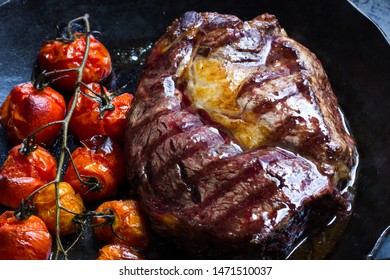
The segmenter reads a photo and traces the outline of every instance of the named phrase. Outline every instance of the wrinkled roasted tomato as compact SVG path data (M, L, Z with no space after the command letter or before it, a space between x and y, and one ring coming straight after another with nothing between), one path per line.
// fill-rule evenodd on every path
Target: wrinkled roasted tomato
M36 150L26 155L19 153L20 145L14 147L9 151L8 156L0 170L0 205L15 209L16 209L23 199L30 195L35 190L41 186L55 179L57 162L55 158L45 149L39 146Z
M59 199L61 206L70 211L60 210L59 227L61 237L67 235L74 233L78 226L72 221L75 216L73 213L81 214L85 209L82 199L67 182L59 182ZM56 197L55 184L51 184L37 193L34 198L33 202L38 215L46 224L50 232L54 234L56 231Z
M66 104L62 95L50 87L46 87L41 90L37 90L32 83L24 83L18 85L13 88L0 108L0 123L3 125L7 132L8 139L11 144L16 145L20 143L35 130L51 122L63 120L66 113ZM41 144L49 145L53 144L56 139L61 128L61 124L57 124L47 127L35 135L36 143Z
M98 200L107 198L115 194L118 187L126 179L125 170L125 161L123 153L119 145L115 144L107 136L95 136L88 140L82 141L83 146L75 149L72 154L73 161L77 170L82 179L86 182L90 182L92 184L90 185L83 184L78 178L72 164L69 164L64 177L64 181L69 183L83 198L86 201Z
M138 202L134 200L117 200L113 201L109 201L105 202L98 207L96 211L106 214L114 214L115 218L112 224L107 224L107 220L103 218L95 218L93 222L94 226L94 233L98 239L107 243L116 243L123 244L136 249L144 249L149 245L149 240L146 229L146 224L142 215L140 206Z
M57 40L46 42L41 48L38 54L38 66L43 71L49 72L61 70L78 68L80 67L85 53L86 45L86 36L76 32L75 39L69 42ZM84 83L99 82L106 78L111 72L111 67L112 69L110 54L103 44L92 36L91 35L90 46L86 66L83 73L82 80ZM77 71L69 71L67 72L61 72L53 75L53 85L60 90L67 91L74 91L77 78Z
M73 134L80 140L88 139L95 135L105 135L118 142L123 142L124 134L126 123L126 114L131 105L133 97L130 93L126 93L116 96L109 92L102 86L97 83L92 83L87 85L88 89L83 86L81 88L81 92L77 100L76 107L70 121L70 128Z
M38 217L34 215L25 220L18 220L14 215L14 211L7 211L0 215L0 260L45 260L49 258L52 246L52 239L44 222Z
M105 246L99 250L99 254L97 260L139 260L144 259L137 252L125 245L121 244L110 244Z

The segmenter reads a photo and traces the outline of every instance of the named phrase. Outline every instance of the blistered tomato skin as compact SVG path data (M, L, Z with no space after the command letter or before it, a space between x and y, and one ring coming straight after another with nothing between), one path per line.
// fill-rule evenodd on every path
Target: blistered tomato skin
M8 156L0 170L0 204L9 208L16 209L23 199L30 195L35 190L45 184L54 180L56 175L56 159L45 149L39 146L35 151L27 155L23 155L19 153L20 145L14 147L9 151Z
M90 89L101 96L101 88L99 84L95 83L92 83L86 86L89 88L81 87L81 91L85 94L79 94L76 105L76 107L70 121L70 128L73 134L80 140L89 139L95 135L105 135L118 142L123 142L124 135L126 124L126 114L132 103L133 96L129 93L124 93L115 97L111 101L113 106L113 110L106 110L101 116L101 106L98 101L91 99L96 97L96 95L88 89ZM107 91L104 87L104 90L107 94L109 98L113 93Z
M112 211L115 217L115 219L112 225L108 224L94 227L94 233L98 239L107 243L114 243L123 244L139 250L145 249L149 243L149 239L147 233L145 220L142 215L140 206L138 202L134 200L115 200L105 202L98 207L96 211L108 214ZM99 225L106 221L102 218L96 218L93 222L94 225Z
M47 229L45 224L41 219L34 215L25 220L18 220L14 215L14 211L7 211L0 215L0 260L45 260L49 258L52 246L52 239Z
M97 260L139 260L144 259L137 252L125 245L121 244L110 244L105 246L99 250L99 254Z
M126 178L125 171L125 160L124 155L120 146L114 143L108 138L104 136L95 136L90 139L82 141L83 146L75 149L72 154L73 161L79 174L83 180L87 180L92 177L98 180L100 186L94 190L89 189L94 186L83 185L81 181L78 178L72 164L69 164L64 177L64 181L69 183L82 197L86 201L90 201L106 199L115 194L119 185L124 182Z
M33 84L29 83L24 83L18 85L13 88L0 108L0 122L6 130L9 143L13 145L19 144L33 132L39 128L49 123L62 120L64 119L66 112L66 104L62 95L50 87L46 87L42 90L38 90L34 88ZM57 124L48 127L34 135L37 144L50 145L54 143L61 128L61 124Z
M38 54L38 66L43 71L49 72L67 69L80 68L86 49L86 36L79 34L75 34L76 39L70 42L64 42L56 40L45 43L41 48ZM111 72L112 67L110 54L103 44L92 36L91 35L90 46L86 65L82 77L83 83L99 82L108 77ZM57 73L52 77L55 78L54 85L58 90L68 92L74 91L77 79L77 71L71 71L63 73Z
M60 219L59 223L60 235L63 236L69 235L75 232L78 226L72 221L76 214L82 213L85 209L82 199L73 189L68 183L60 182L59 185L59 198L61 206L72 212L72 213L64 210L60 210ZM44 221L48 229L52 234L56 234L56 197L55 184L51 184L37 193L34 198L33 202L38 216Z

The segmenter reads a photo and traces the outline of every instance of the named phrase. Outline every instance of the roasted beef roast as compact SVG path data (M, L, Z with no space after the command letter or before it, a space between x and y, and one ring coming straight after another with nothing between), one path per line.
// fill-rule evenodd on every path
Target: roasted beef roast
M273 15L264 14L250 21L243 21L233 15L188 12L172 23L165 34L156 42L145 64L145 69L136 92L133 105L128 115L125 145L128 167L128 179L137 190L144 210L154 231L169 238L195 256L203 258L285 258L296 242L305 233L327 222L345 207L345 201L340 194L340 184L347 178L354 161L354 142L346 128L327 77L318 59L306 48L287 36Z

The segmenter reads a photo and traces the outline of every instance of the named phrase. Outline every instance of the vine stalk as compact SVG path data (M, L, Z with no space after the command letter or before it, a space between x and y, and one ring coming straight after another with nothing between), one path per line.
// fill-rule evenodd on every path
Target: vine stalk
M65 157L68 152L67 141L68 143L69 122L75 108L79 93L82 80L82 76L87 62L90 46L90 27L88 17L88 13L83 16L75 19L68 23L68 32L71 32L71 23L82 20L84 21L86 32L86 43L84 55L80 66L77 70L77 80L75 85L74 98L64 119L62 122L62 136L61 149L58 161L56 176L54 181L55 185L56 203L56 233L55 237L56 241L56 248L55 259L59 258L60 254L63 254L65 259L67 258L67 253L69 249L67 250L64 249L60 236L60 213L63 208L61 204L60 199L59 184L61 180L62 171L64 167L65 163Z

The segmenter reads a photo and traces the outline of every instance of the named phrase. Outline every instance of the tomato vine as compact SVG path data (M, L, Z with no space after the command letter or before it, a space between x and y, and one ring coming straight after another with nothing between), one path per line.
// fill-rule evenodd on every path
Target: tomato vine
M89 51L90 53L91 32L89 20L89 14L84 15L68 22L66 35L62 38L64 42L69 42L75 39L72 29L73 24L79 22L83 23L85 30L82 34L78 33L77 38L84 36L86 44L83 57L79 67L48 72L44 71L38 75L34 82L34 86L37 90L41 90L56 80L60 79L65 76L57 76L57 74L71 72L77 72L77 77L74 92L74 97L63 120L48 123L31 133L27 138L23 140L19 153L25 155L27 155L34 151L38 146L35 142L35 135L42 130L53 125L61 125L62 132L60 142L61 147L58 158L56 174L55 179L43 185L34 191L23 200L15 212L15 217L21 220L26 219L32 215L34 211L34 207L31 201L34 196L40 191L50 185L54 184L55 188L55 204L56 209L55 214L55 240L56 248L53 258L58 259L62 258L67 259L68 253L80 239L86 226L91 225L93 217L103 218L106 222L102 223L102 225L113 222L115 218L112 212L106 213L99 213L95 211L90 211L82 213L74 213L61 204L60 195L60 183L63 178L63 172L68 156L81 183L89 186L91 191L99 190L99 183L97 179L93 178L87 178L84 181L79 174L73 162L71 152L68 146L69 130L69 126L70 120L75 109L78 97L81 93L80 86L85 85L82 81L84 71L86 67ZM75 215L73 222L81 226L81 231L69 246L65 248L61 238L60 219L60 214L62 210ZM111 110L111 106L105 106L104 110ZM58 77L53 80L53 76Z

